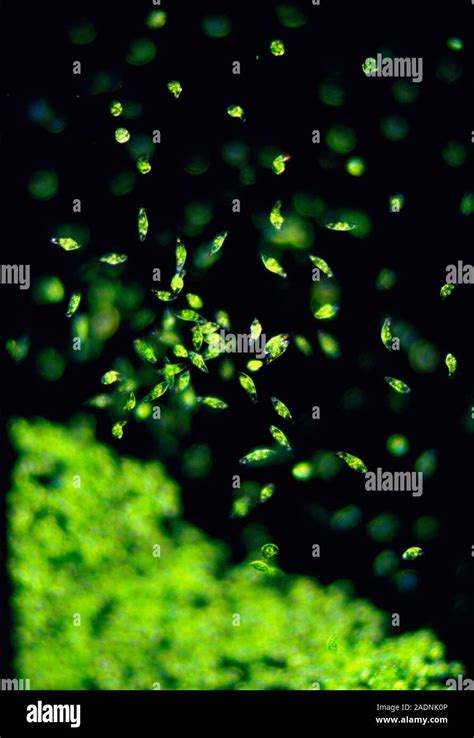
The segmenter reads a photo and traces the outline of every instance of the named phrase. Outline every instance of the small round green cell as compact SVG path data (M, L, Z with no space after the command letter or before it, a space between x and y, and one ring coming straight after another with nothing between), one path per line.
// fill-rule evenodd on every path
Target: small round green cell
M461 200L460 207L460 212L464 215L469 215L474 213L474 193L470 192L466 192L463 196Z
M341 154L347 154L354 149L356 142L356 136L352 128L342 125L331 126L326 135L326 144L334 151Z
M111 114L115 117L117 117L121 115L123 111L123 106L121 102L116 100L111 102L109 109Z
M452 37L447 40L447 44L448 48L455 51L459 51L463 50L464 46L463 41L458 37Z
M145 38L140 38L132 41L126 57L128 64L135 66L141 66L147 64L153 60L157 52L156 44L152 40Z
M76 23L69 28L69 36L72 42L76 45L86 45L92 43L98 35L94 24L90 21L85 20Z
M293 466L292 473L293 477L298 480L305 481L310 479L313 473L312 465L308 462L300 462Z
M150 172L152 167L149 161L149 157L147 155L143 155L138 157L136 164L138 171L142 174L146 174Z
M279 552L279 548L276 544L270 543L266 543L268 544L263 545L261 549L262 556L266 559L271 559L277 556Z
M453 167L453 168L462 166L465 162L466 158L466 148L463 143L456 141L449 141L441 152L444 160L447 165Z
M146 19L146 23L147 27L153 30L162 28L166 25L167 19L167 14L165 10L159 9L155 9L149 13Z
M382 133L389 141L397 141L402 140L407 137L410 129L407 121L404 117L396 115L388 116L382 119L381 124Z
M352 176L358 177L363 176L366 170L366 165L363 159L359 157L352 157L346 161L345 167L347 172Z
M123 144L129 141L131 136L129 131L125 128L121 127L116 129L115 134L115 138L118 143Z
M270 44L270 49L271 53L275 56L283 56L285 53L285 46L283 41L281 40L273 40Z
M58 188L58 178L56 172L49 170L39 170L32 175L28 183L28 190L31 197L37 200L44 201L50 200L52 198L57 194Z
M229 18L225 15L212 15L205 17L202 23L202 28L205 34L209 37L218 39L227 37L231 31L231 23Z
M405 435L398 434L393 434L387 439L386 446L387 450L390 454L394 456L399 457L403 456L407 454L409 450L409 442Z
M393 288L397 282L397 277L396 273L393 269L387 268L383 268L379 273L376 280L376 285L377 289L387 291Z

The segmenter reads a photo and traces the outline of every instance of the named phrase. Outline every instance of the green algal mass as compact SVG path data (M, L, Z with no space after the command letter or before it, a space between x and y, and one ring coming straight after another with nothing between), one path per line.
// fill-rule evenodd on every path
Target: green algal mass
M390 317L387 317L384 321L381 331L381 339L385 347L390 351L392 350L392 343L391 322L392 322Z
M115 265L119 265L125 262L128 258L128 256L124 254L112 253L108 253L99 258L100 262L115 266Z

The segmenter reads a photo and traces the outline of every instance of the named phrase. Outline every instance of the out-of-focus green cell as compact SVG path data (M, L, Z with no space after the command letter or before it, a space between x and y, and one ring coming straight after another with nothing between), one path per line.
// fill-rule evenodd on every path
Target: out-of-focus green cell
M396 553L392 550L384 550L375 557L372 567L376 576L388 576L396 571L398 567L398 558Z
M392 84L392 94L396 101L401 104L407 104L415 102L419 96L418 86L410 81L399 79Z
M140 66L148 64L155 58L157 51L156 44L151 39L145 38L139 38L131 41L126 57L126 61L133 66Z
M339 359L341 355L341 350L340 345L338 341L333 335L323 331L318 331L318 339L319 345L323 353L328 357L332 359Z
M281 3L277 5L276 10L277 17L280 24L287 28L295 29L300 28L306 24L306 17L300 7L286 3Z
M389 208L390 212L399 212L403 209L405 201L403 194L397 194L389 197Z
M122 171L115 175L110 181L110 189L113 195L118 196L124 196L133 191L136 183L136 176L134 171Z
M73 44L81 46L82 45L87 45L93 42L97 36L97 32L95 26L91 21L86 20L82 20L71 25L68 31L69 37Z
M441 526L438 519L430 515L423 515L416 520L413 526L413 532L417 539L428 541L435 539L439 532Z
M409 442L406 436L399 434L393 434L387 439L386 446L388 452L392 455L396 457L400 457L406 455L409 451Z
M55 304L63 301L65 294L65 289L61 280L55 276L45 277L38 280L34 289L34 298L37 303L42 304Z
M341 472L341 462L338 457L333 451L319 450L312 456L312 463L313 475L318 478L324 480L334 479Z
M172 80L167 83L167 87L171 94L177 99L179 98L183 90L181 83L177 80Z
M359 524L362 518L362 511L357 505L350 505L335 512L332 516L330 522L331 527L336 530L351 530Z
M468 192L463 195L460 205L460 210L463 215L469 215L474 213L474 193Z
M142 155L138 157L136 162L136 166L138 170L141 174L146 174L151 171L152 167L149 161L149 157L146 155Z
M359 157L352 157L346 161L345 166L346 171L352 176L358 177L363 176L366 171L366 165L363 159Z
M437 66L436 73L437 77L444 83L451 84L459 80L463 73L463 69L458 63L458 62L452 59L442 59Z
M337 82L328 78L320 84L318 91L320 100L326 105L334 107L339 107L345 104L346 98L346 94L344 88Z
M356 227L355 224L345 221L337 221L326 223L326 227L331 230L338 231L348 231L352 230Z
M53 198L57 194L58 188L58 178L56 172L49 170L37 170L30 178L28 182L28 191L31 197L36 200L47 201Z
M285 53L285 45L283 41L281 40L272 40L270 44L270 50L273 56L283 56Z
M393 142L402 140L408 136L410 129L408 122L403 116L397 115L391 115L383 118L380 123L382 132L386 139Z
M263 361L259 360L251 360L247 362L247 369L252 372L256 372L260 370L264 365Z
M146 19L146 24L149 29L154 30L163 28L166 24L167 20L167 13L162 9L153 9L148 15Z
M296 346L301 352L304 355L310 357L313 353L313 349L311 344L305 336L298 334L294 334L294 342Z
M396 538L400 526L398 518L392 513L382 513L371 520L367 526L367 530L370 537L374 540L381 543L387 543L392 541Z
M329 128L326 134L326 143L334 152L341 154L347 154L355 148L357 140L354 130L348 126L342 125L336 125Z
M458 37L450 37L446 42L449 49L456 51L460 51L463 50L464 46L463 41Z
M446 164L454 168L461 166L466 162L467 152L465 145L458 141L453 141L448 142L442 151L442 156Z
M216 14L214 15L210 15L205 17L202 22L202 29L207 36L218 39L224 38L230 34L232 29L231 22L228 16L223 14Z
M387 291L393 288L397 282L397 277L396 273L393 269L387 268L383 268L379 273L376 280L376 285L377 289Z
M186 162L184 166L184 171L192 176L199 176L205 173L209 170L210 164L210 160L206 155L202 153L198 153L191 156Z
M312 463L305 461L302 462L299 462L293 466L292 470L292 474L294 478L300 481L307 481L311 479L313 475Z
M40 376L47 381L53 382L59 380L63 375L66 365L65 359L63 357L57 350L51 347L49 347L42 350L37 354L36 361L37 370Z
M20 363L25 360L29 352L30 344L30 340L28 335L24 335L17 339L8 339L5 344L6 351L15 363Z
M408 356L412 369L419 373L432 373L438 368L440 360L440 354L437 348L431 343L423 339L416 339L410 346L408 352Z
M116 129L115 134L115 138L118 143L122 144L126 143L130 140L131 136L130 132L125 128L124 127L120 127Z
M433 476L436 472L437 468L437 455L435 450L430 449L421 453L417 459L415 463L415 471L423 473L424 477L429 477Z
M445 360L445 363L448 369L448 376L451 377L456 373L457 367L457 360L455 356L451 353L447 353Z

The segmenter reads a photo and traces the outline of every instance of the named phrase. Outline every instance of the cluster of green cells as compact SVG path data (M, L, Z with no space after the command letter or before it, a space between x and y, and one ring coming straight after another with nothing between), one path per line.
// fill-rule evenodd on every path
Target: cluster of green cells
M120 457L111 448L96 441L90 422L84 418L65 428L43 420L15 420L10 431L19 456L8 496L10 571L14 587L13 606L17 677L29 677L32 689L255 689L333 690L350 689L446 689L446 680L462 672L462 665L445 661L444 648L428 630L394 636L387 617L366 601L354 599L342 583L324 587L308 577L282 575L274 565L270 577L262 577L258 566L241 565L229 568L226 548L182 520L179 490L160 464ZM256 554L271 562L279 549L262 538L261 552L249 551L249 562Z

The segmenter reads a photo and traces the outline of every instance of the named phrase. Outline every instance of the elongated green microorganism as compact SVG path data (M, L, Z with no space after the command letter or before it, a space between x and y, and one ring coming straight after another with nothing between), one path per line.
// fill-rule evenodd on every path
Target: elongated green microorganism
M200 325L200 329L205 337L208 338L211 336L217 340L220 338L214 335L220 328L219 324L212 322L206 322Z
M260 370L264 365L262 361L260 360L252 360L248 361L246 366L248 370L252 372L256 372Z
M464 47L463 40L457 37L451 37L446 42L449 49L455 51L461 51Z
M337 456L343 460L349 467L356 471L363 473L367 473L368 469L367 467L361 459L349 453L343 452L337 452Z
M453 354L449 353L446 355L445 362L448 369L448 376L451 377L454 375L457 369L457 360L456 358Z
M269 572L270 568L268 564L266 562L259 560L255 560L250 563L250 567L251 566L258 571L265 573Z
M275 397L271 397L271 401L275 410L279 416L286 420L293 421L291 413L287 406L281 401Z
M270 44L270 49L271 53L275 56L283 56L285 53L285 46L283 41L281 40L272 40Z
M170 363L165 357L165 363L163 368L158 372L164 376L165 380L171 383L175 376L180 373L184 369L186 365L182 363L174 364Z
M334 275L332 270L328 264L325 260L319 257L310 254L309 257L313 264L331 279Z
M276 557L279 553L279 548L276 544L272 543L267 543L262 546L261 549L262 556L266 559L272 559Z
M293 339L296 346L301 352L304 356L312 356L313 352L313 349L311 344L305 336L299 335L294 335Z
M270 222L277 230L281 230L285 220L281 212L282 205L282 201L278 200L273 207L270 214Z
M190 351L189 354L189 358L192 364L203 372L208 374L208 369L204 360L202 356L196 352Z
M138 229L139 237L140 241L144 241L148 232L149 223L145 208L141 206L138 213Z
M390 317L387 317L384 321L381 331L381 339L385 347L390 351L392 350L392 342L391 323L392 321Z
M150 172L152 168L151 164L150 164L148 155L143 154L138 157L136 161L136 166L138 171L142 174L146 174Z
M168 390L170 385L168 381L163 381L158 384L143 398L143 402L150 402L161 397Z
M199 404L203 405L212 409L223 410L229 407L227 403L222 400L218 398L212 397L197 397L196 399Z
M276 456L276 452L272 449L266 448L262 448L254 450L239 460L239 464L252 464L262 462L272 458Z
M413 560L418 558L422 556L423 554L423 550L419 547L409 547L403 554L402 558L405 560Z
M123 429L127 423L128 421L124 420L123 421L119 421L114 424L112 428L112 434L114 438L121 439L123 436Z
M127 398L124 403L122 409L124 412L128 412L134 409L136 405L136 398L134 392L131 391L128 395Z
M76 250L81 248L81 246L78 242L71 238L57 238L55 237L51 239L52 244L58 245L66 251L71 251Z
M272 169L275 174L280 175L285 172L286 168L286 163L292 158L288 155L281 154L274 159L272 163Z
M448 284L446 283L441 287L440 294L441 298L444 300L450 296L454 290L456 286L456 285L452 284Z
M103 409L109 407L113 404L113 396L106 394L99 394L87 400L85 404L91 407L94 407L99 409Z
M222 231L215 237L211 243L209 254L213 255L219 251L222 247L228 235L228 231Z
M246 391L253 403L257 403L257 392L255 384L251 378L246 374L242 372L238 373L240 383L243 389Z
M230 105L232 106L228 106L227 111L228 115L233 118L237 118L243 120L241 121L245 121L245 114L244 110L241 106L235 105Z
M169 91L171 92L176 99L180 96L183 90L182 86L180 82L176 80L171 80L173 81L168 82L167 86Z
M191 375L189 371L186 371L179 375L176 381L175 388L175 392L178 393L183 391L189 386L191 379Z
M314 317L319 320L327 320L332 318L336 315L338 311L338 307L334 305L329 304L325 304L318 309L314 314Z
M272 497L275 491L275 485L271 483L266 485L261 489L260 494L260 500L262 503L265 502Z
M182 273L178 273L173 276L170 286L174 294L178 295L182 290L184 286L184 280L182 276Z
M125 128L124 127L120 127L116 129L115 134L115 138L118 143L122 144L126 143L130 140L131 136L129 131Z
M157 363L157 358L154 351L153 347L147 342L141 339L135 339L133 343L137 354L143 359L148 362L153 363Z
M124 254L112 253L108 253L99 258L100 262L105 263L111 265L119 265L128 260L128 256Z
M176 268L178 272L182 270L185 264L187 256L187 251L185 246L178 236L175 251L176 264Z
M286 435L278 427L271 425L270 428L270 432L276 442L286 450L291 451L292 449L291 445Z
M403 394L407 394L411 392L411 388L407 384L400 380L389 376L383 378L393 389L399 393Z
M354 229L357 226L347 221L337 221L335 222L326 223L326 227L331 230L338 231L349 231Z
M110 370L103 375L101 379L102 384L109 385L121 380L124 379L124 375L119 372L114 370Z
M284 354L288 347L290 339L288 334L280 334L273 337L266 343L265 348L265 355L266 363L268 364L272 362Z
M203 301L200 296L191 293L187 293L186 296L187 301L189 305L192 309L198 310L202 308L204 304Z
M176 357L181 358L188 358L188 351L185 347L185 346L178 344L173 347L173 352Z
M199 325L192 327L192 336L193 346L196 351L200 351L203 343L204 337Z
M112 101L109 108L110 112L112 116L117 117L121 115L123 111L123 107L120 101Z
M168 291L164 291L152 290L153 293L159 300L167 302L173 301L177 299L178 295L172 293Z
M199 323L206 323L205 319L197 312L189 309L184 309L173 314L178 318L184 321Z
M70 298L66 315L69 318L73 316L79 307L81 300L81 293L78 291L73 292Z
M322 331L318 331L318 341L321 349L325 355L332 359L337 359L341 356L341 352L340 345L336 338L332 335L326 332Z
M283 278L287 278L287 274L283 268L280 264L276 259L272 257L268 257L261 253L261 258L264 265L267 270Z

